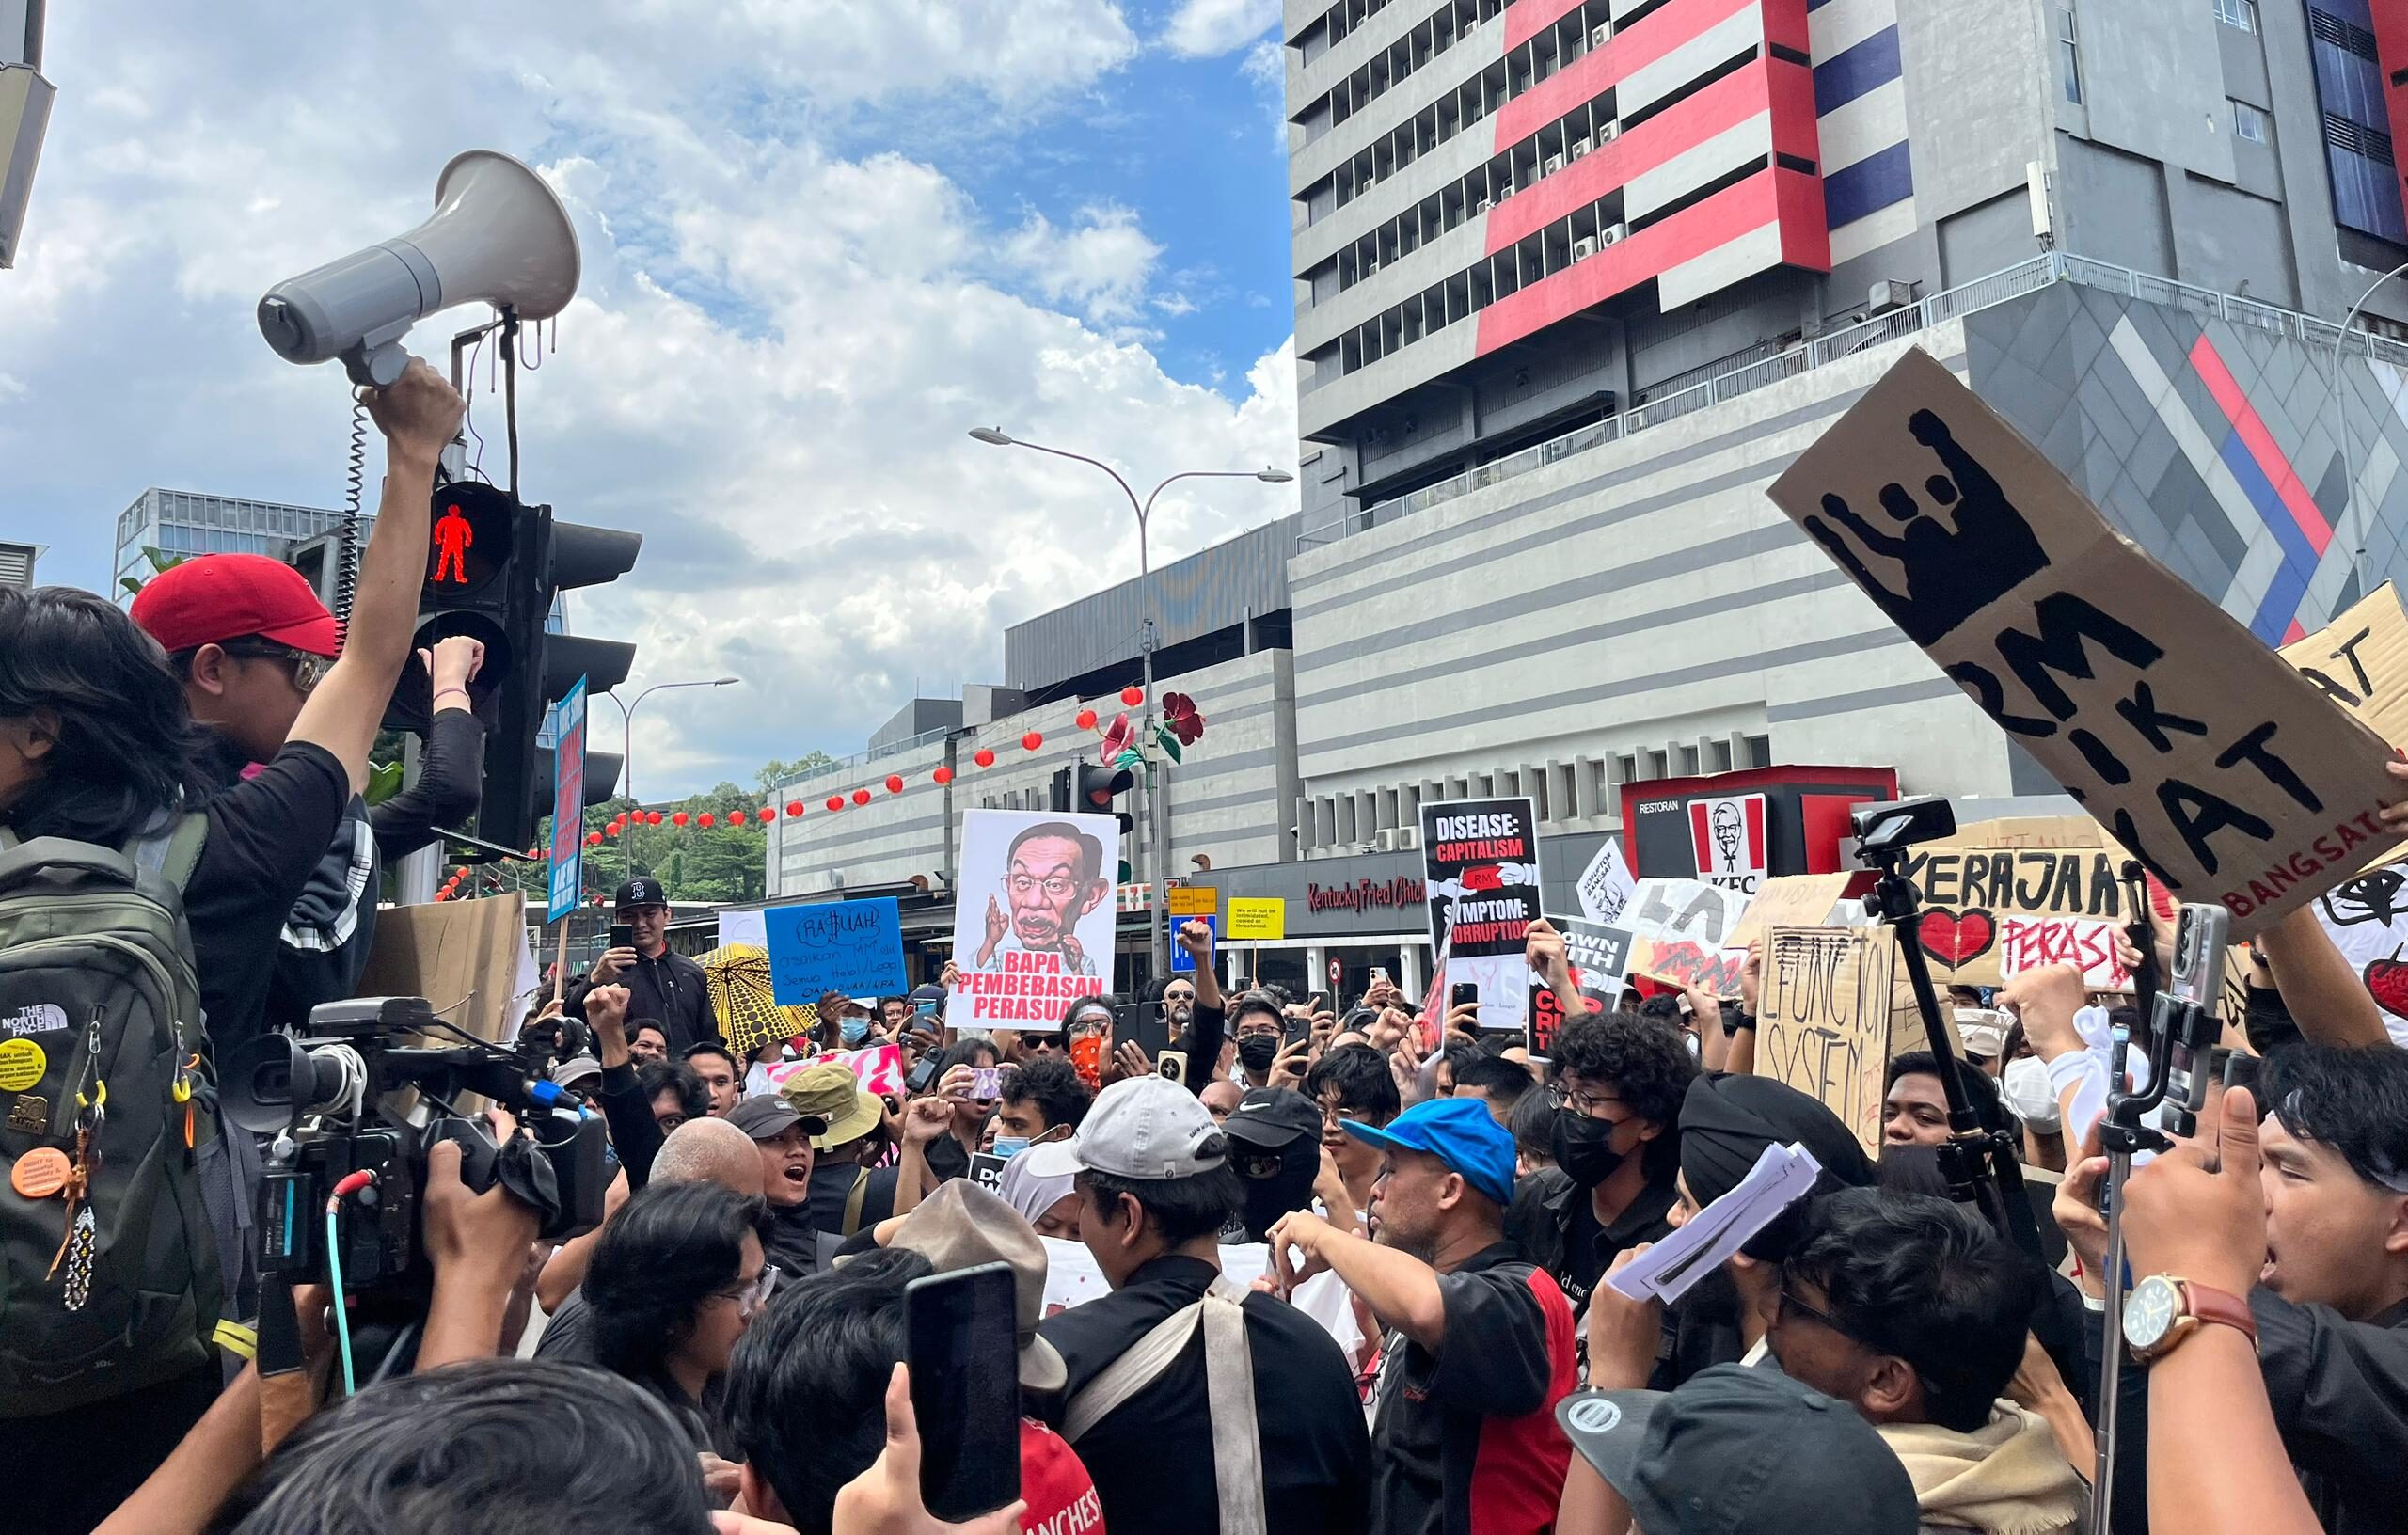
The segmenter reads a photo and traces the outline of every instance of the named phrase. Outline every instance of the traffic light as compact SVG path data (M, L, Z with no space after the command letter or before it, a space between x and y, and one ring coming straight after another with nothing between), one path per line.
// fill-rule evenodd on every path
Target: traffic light
M1133 786L1135 778L1130 769L1083 762L1076 766L1076 810L1082 813L1116 815L1119 829L1121 847L1125 854L1132 845L1134 822L1132 815L1116 804L1117 799ZM1120 883L1128 883L1132 875L1130 861L1124 856L1119 862L1117 878Z
M429 560L415 648L429 649L439 640L465 633L483 642L485 657L470 692L470 706L486 726L483 792L475 832L483 841L513 848L527 846L536 820L549 812L553 783L548 753L536 744L549 706L584 676L590 694L608 691L625 680L634 659L634 644L547 631L559 592L608 583L633 568L642 538L637 533L557 522L547 505L527 506L499 487L473 481L437 487L432 505ZM431 680L414 658L387 713L388 726L424 732L432 719ZM621 766L616 756L589 752L585 781L588 804L610 799Z

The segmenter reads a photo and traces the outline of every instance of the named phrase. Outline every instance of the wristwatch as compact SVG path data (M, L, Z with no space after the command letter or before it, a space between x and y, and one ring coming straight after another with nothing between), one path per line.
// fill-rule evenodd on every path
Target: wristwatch
M2226 1291L2169 1274L2157 1274L2140 1280L2125 1303L2122 1330L2133 1358L2144 1365L2163 1357L2202 1324L2212 1323L2233 1327L2256 1343L2257 1330L2254 1316L2246 1301Z

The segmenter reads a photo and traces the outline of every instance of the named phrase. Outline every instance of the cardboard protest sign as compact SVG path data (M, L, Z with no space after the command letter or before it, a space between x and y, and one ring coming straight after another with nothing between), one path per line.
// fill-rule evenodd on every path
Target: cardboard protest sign
M2117 957L2116 941L2119 926L2116 922L2052 917L2035 917L2007 913L1999 919L1997 954L1998 967L2003 980L2053 964L2072 964L2083 972L2086 987L2093 991L2131 991L2132 978Z
M2395 745L2408 744L2408 614L2403 613L2396 590L2387 581L2333 620L2326 627L2281 648L2280 655L2333 700L2384 740Z
M1617 922L1636 882L1615 836L1608 835L1576 884L1576 894L1585 916L1594 922L1608 924Z
M1687 804L1696 878L1704 882L1753 895L1766 878L1769 862L1766 795L1760 793L1695 799Z
M520 962L527 946L523 901L515 894L388 908L379 912L370 951L355 991L363 996L417 996L426 998L440 1017L489 1041L515 1038L521 1016L517 1002Z
M2382 767L2389 749L2364 724L2211 602L2113 531L2062 473L1926 352L1913 348L1775 483L1767 493L1941 669L2181 900L2218 900L2232 911L2234 937L2246 937L2339 882L2403 836L2380 826L2374 812L2401 794Z
M1815 926L1829 925L1834 908L1845 896L1852 877L1845 873L1776 877L1764 880L1725 942L1725 947L1744 950L1775 926Z
M1774 927L1766 939L1755 1070L1816 1098L1850 1127L1869 1154L1878 1156L1884 1072L1894 1048L1914 1048L1904 1040L1922 1037L1919 1019L1908 1034L1897 1008L1896 945L1887 927ZM1903 1037L1893 1045L1893 1026Z
M855 997L900 993L911 985L904 967L897 900L887 898L788 905L768 908L762 914L776 1004L788 1006L814 1005L829 990Z
M1749 901L1742 892L1695 880L1648 878L1640 880L1624 911L1624 926L1636 935L1630 973L1673 987L1698 986L1719 998L1738 996L1745 949L1730 947Z
M954 950L961 976L947 1000L946 1026L982 1036L994 1028L1058 1019L1068 1003L1110 984L1116 923L1114 891L1118 857L1118 823L1114 816L971 809L964 813Z
M830 1062L841 1063L853 1072L863 1089L882 1096L902 1096L907 1089L899 1045L886 1044L852 1051L822 1052L804 1058L751 1067L746 1075L746 1096L777 1091L789 1078L815 1066Z
M1995 986L2010 974L2049 962L2081 962L2102 956L2098 930L2131 921L2119 875L2128 854L2103 846L2011 847L1993 844L1989 839L2032 834L1991 830L2008 823L1979 823L1953 840L1911 847L1900 868L1925 903L1916 933L1939 985ZM2111 985L2101 979L2097 989L2129 989L2129 975ZM2104 941L2103 958L2113 964L2113 938Z

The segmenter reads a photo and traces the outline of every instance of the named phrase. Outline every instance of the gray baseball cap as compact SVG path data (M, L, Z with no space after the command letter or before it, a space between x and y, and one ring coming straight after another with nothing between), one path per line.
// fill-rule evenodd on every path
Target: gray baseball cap
M1560 1400L1555 1413L1573 1447L1629 1505L1637 1527L1644 1531L1708 1530L1718 1535L1794 1535L1802 1530L1845 1528L1858 1535L1914 1535L1921 1520L1915 1490L1897 1456L1857 1411L1773 1369L1723 1365L1703 1369L1674 1392L1584 1390Z
M1031 1147L1019 1155L1031 1160L1030 1176L1050 1177L1080 1168L1133 1179L1164 1180L1194 1177L1225 1165L1228 1154L1227 1137L1196 1095L1182 1084L1155 1073L1117 1082L1098 1094L1073 1139Z

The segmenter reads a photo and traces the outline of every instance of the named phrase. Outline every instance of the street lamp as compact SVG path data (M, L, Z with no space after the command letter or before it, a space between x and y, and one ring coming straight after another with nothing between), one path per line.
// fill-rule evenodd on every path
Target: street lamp
M624 704L611 692L607 691L597 695L612 703L623 714L623 748L621 765L622 790L629 800L635 799L632 784L631 724L633 711L654 692L680 688L722 687L740 683L741 679L733 675L715 679L660 683L647 688L638 694L632 704ZM632 878L632 839L627 840L628 871Z
M1128 481L1108 464L1089 456L1013 437L996 427L977 427L968 433L973 439L990 446L1024 448L1086 464L1101 469L1124 491L1136 516L1140 541L1142 628L1141 657L1145 708L1141 738L1151 737L1154 713L1152 656L1157 644L1147 530L1154 501L1169 484L1189 478L1246 478L1272 484L1292 483L1293 474L1272 467L1247 471L1187 470L1164 478L1141 500ZM1149 758L1148 764L1148 839L1149 869L1149 955L1156 977L1169 974L1167 927L1164 914L1166 909L1166 818Z
M2353 464L2353 433L2341 383L2340 360L2343 344L2354 321L2383 284L2408 274L2408 263L2403 263L2376 278L2346 315L2333 343L2330 373L2336 404L2340 414L2342 464L2344 470L2345 511L2353 507L2355 500L2355 469ZM2365 593L2367 576L2364 566L2368 530L2372 514L2371 508L2358 518L2357 547L2353 552L2353 574L2362 597Z

